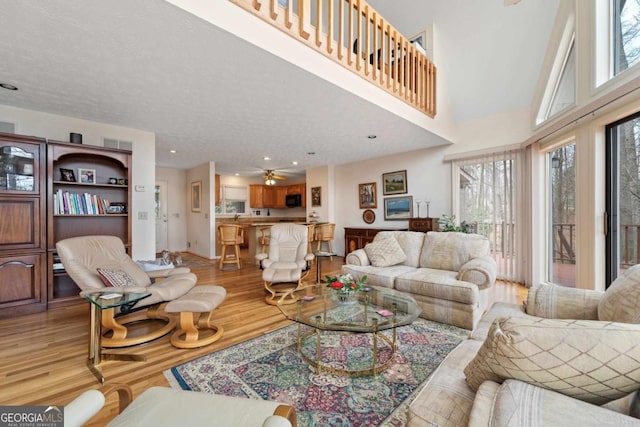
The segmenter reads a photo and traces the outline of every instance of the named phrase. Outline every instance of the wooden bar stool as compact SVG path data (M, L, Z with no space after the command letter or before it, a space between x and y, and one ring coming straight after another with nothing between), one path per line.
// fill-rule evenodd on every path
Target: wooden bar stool
M271 226L267 227L262 227L259 229L260 235L258 241L261 246L261 253L266 253L269 246L270 238L270 232Z
M331 243L334 238L335 227L335 223L327 223L325 224L317 224L315 227L315 238L317 242L317 250L318 252L322 251L322 245L324 241L327 245L329 253L332 253L332 245Z
M218 236L221 246L221 255L219 265L219 269L223 269L224 264L236 264L237 268L241 269L240 252L240 246L244 241L244 232L242 226L234 224L222 224L218 226ZM227 248L232 246L233 250L232 253L227 254Z

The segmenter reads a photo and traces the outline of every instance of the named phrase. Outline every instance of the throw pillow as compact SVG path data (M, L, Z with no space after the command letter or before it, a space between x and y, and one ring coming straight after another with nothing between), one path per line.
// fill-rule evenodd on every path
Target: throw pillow
M391 237L386 239L377 240L366 245L364 249L372 265L376 267L385 267L399 264L407 260L406 254L403 251L395 238Z
M97 268L98 273L105 286L114 287L118 287L135 286L136 284L133 278L129 274L124 271L120 270L104 268Z
M640 263L628 269L612 283L610 287L605 292L598 304L598 316L599 320L629 323L640 323Z
M486 380L502 383L505 379L515 379L564 394L577 399L600 405L627 395L640 388L640 329L638 325L587 320L514 318L502 318L494 320L487 338L475 357L464 369L467 383L474 391Z

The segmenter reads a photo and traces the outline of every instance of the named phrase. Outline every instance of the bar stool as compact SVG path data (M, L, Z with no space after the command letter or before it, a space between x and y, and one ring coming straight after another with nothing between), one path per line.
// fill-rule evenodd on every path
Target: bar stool
M312 250L312 244L315 240L315 224L309 224L307 225L308 231L308 253L313 253Z
M261 251L262 253L266 253L269 246L270 240L270 231L271 227L267 227L263 227L259 229L260 235L258 239L258 241L261 246Z
M317 242L317 250L319 253L322 249L322 243L326 242L328 248L328 252L331 253L333 252L331 242L334 238L335 224L333 223L328 223L324 224L319 224L315 225L315 238Z
M242 226L233 224L222 224L218 226L218 236L221 246L221 256L219 264L219 269L223 269L224 264L236 264L239 270L241 268L240 253L240 246L244 241L244 230ZM227 247L233 247L233 253L227 254Z

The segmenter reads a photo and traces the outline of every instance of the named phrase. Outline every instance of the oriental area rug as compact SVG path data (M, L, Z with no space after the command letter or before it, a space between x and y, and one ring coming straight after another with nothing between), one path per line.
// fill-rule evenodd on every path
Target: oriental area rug
M338 427L380 426L393 427L405 425L407 408L430 375L447 355L470 333L466 330L418 318L413 324L397 328L397 350L389 367L375 377L367 376L351 378L325 373L317 374L300 355L297 349L297 325L290 325L253 339L182 364L164 372L172 387L208 393L276 401L295 406L299 427L327 426ZM371 362L372 352L371 334L322 333L322 359L335 367L349 368ZM380 361L391 355L391 347L382 345L379 349ZM306 339L304 345L315 346L315 339ZM383 333L391 337L391 331Z

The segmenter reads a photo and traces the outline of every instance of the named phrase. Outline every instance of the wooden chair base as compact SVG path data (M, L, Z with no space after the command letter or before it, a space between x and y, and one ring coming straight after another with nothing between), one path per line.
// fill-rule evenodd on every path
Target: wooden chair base
M116 319L114 309L102 310L102 325L103 331L102 346L108 348L115 348L132 346L148 342L159 338L168 334L176 328L177 320L160 309L160 305L122 316L126 323L121 323ZM161 322L161 325L155 327L150 331L137 335L132 330L135 324L146 323Z
M171 338L171 344L176 347L188 349L200 347L213 343L220 339L224 332L223 327L212 324L211 319L213 312L209 312L207 317L203 318L202 313L184 312L180 312L180 328L174 332Z
M302 283L302 278L299 282L285 283L287 282L279 283L275 283L265 282L265 289L271 294L265 298L266 303L270 305L287 304L294 304L299 299L291 295L293 291L301 287Z

